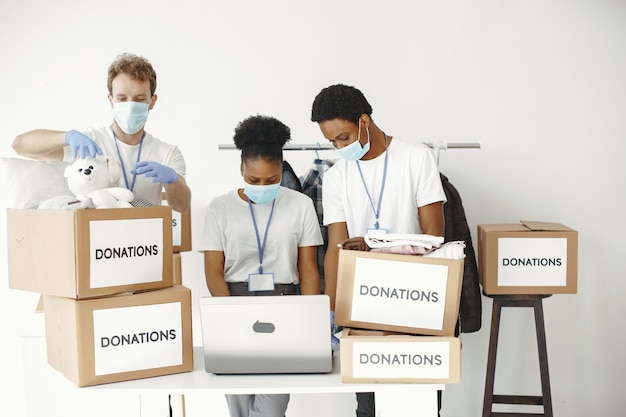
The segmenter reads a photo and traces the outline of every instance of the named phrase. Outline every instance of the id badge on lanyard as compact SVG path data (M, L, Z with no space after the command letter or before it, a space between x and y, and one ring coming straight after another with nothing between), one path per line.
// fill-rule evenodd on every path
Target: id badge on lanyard
M261 243L259 232L251 202L248 199L248 202L255 231L256 235L259 258L259 264L258 273L254 273L248 274L248 289L250 292L263 291L274 291L274 274L265 272L263 270L263 258L266 245L269 227L273 214L275 201L272 202L272 206L268 220L262 244Z
M120 161L121 169L125 183L126 188L132 192L134 192L134 188L137 174L133 174L132 182L130 184L129 182L125 165L119 147L117 138L115 135L111 124L110 129L113 136L114 142L115 143L118 155ZM144 131L140 140L136 164L140 161L141 156L141 152L144 138L145 138L146 132ZM133 167L135 166L131 167L131 171L135 168Z
M375 223L373 228L369 228L365 231L368 233L375 233L384 234L388 233L388 229L380 227L379 222L384 191L385 189L389 151L388 148L388 138L385 133L385 151L383 172L382 181L379 198L378 197L377 207L375 207L372 197L367 186L367 184L358 160L356 162L357 167L367 196L375 218Z
M254 273L248 275L248 289L250 292L263 291L274 291L274 273Z

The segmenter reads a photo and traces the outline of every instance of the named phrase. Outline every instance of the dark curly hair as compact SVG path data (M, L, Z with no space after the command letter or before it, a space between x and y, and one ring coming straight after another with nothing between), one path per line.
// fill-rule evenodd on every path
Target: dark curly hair
M240 122L235 129L234 142L236 147L241 150L241 158L242 162L263 158L270 161L281 162L283 161L282 147L290 140L290 128L277 119L267 116L258 115L256 116L251 116Z
M320 123L324 121L336 119L343 119L358 124L358 121L362 114L372 115L372 108L365 97L362 92L354 87L341 84L337 84L322 89L315 98L312 106L311 117L311 121Z
M110 94L112 94L112 83L114 78L123 73L128 75L131 79L143 82L149 79L151 95L154 95L157 83L156 79L157 79L156 73L151 64L146 58L129 53L124 53L117 56L114 62L111 63L108 69L107 87Z

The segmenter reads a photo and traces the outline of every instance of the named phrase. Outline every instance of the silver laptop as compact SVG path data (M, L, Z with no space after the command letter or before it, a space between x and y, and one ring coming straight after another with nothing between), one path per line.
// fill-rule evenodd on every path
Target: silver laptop
M275 374L298 373L327 373L332 371L332 358L329 297L325 295L293 295L289 296L252 296L200 297L200 315L204 353L205 369L208 373L221 374Z

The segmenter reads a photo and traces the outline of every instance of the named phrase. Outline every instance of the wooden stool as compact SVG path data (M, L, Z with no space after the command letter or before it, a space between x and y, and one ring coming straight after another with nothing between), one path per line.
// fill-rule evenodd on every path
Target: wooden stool
M545 333L545 328L543 314L542 299L551 295L485 295L493 299L492 320L491 325L485 389L482 417L501 417L508 416L523 417L538 416L553 417ZM501 312L502 307L533 307L534 311L542 390L542 396L514 395L493 395L494 385L497 347ZM543 405L543 413L520 413L498 412L491 411L494 403L498 404L519 405Z

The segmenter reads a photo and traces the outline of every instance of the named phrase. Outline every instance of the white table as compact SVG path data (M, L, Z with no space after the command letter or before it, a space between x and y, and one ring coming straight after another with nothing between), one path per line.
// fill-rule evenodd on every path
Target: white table
M209 390L214 393L231 394L324 393L375 392L377 415L381 417L407 415L418 417L437 417L437 390L444 390L445 384L415 384L341 383L339 353L334 351L334 361L333 372L326 374L258 375L216 375L205 372L202 347L194 347L194 370L191 372L101 385L84 388L99 390L135 390L140 393L151 392L161 392L173 395L182 395L200 390Z
M254 375L216 375L205 372L202 347L194 347L194 368L191 372L78 388L61 374L47 364L45 354L45 338L39 338L29 342L37 347L30 354L37 352L37 358L32 358L30 371L22 377L40 379L44 373L49 384L77 390L94 395L101 393L106 398L111 398L111 394L118 393L126 396L134 394L146 401L153 399L155 394L170 395L176 398L180 408L174 411L177 415L184 416L184 395L209 391L214 394L273 394L277 393L306 394L375 392L377 417L385 417L409 415L413 417L437 417L437 390L446 389L444 384L417 384L341 383L339 352L335 352L333 371L327 374Z

